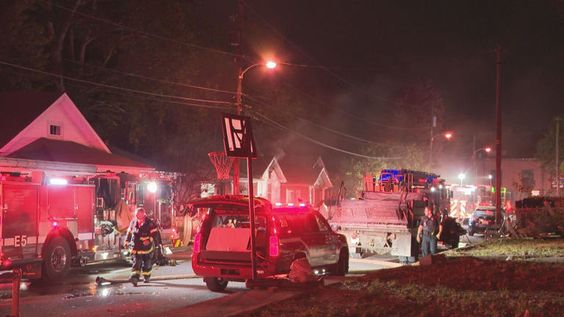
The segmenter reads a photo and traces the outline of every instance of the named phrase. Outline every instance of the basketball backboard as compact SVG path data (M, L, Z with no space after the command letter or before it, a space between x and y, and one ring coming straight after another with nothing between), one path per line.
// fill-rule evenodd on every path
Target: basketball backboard
M255 143L252 132L251 119L250 117L228 114L223 114L223 120L222 125L224 137L225 154L230 157L251 157L253 158L257 156Z

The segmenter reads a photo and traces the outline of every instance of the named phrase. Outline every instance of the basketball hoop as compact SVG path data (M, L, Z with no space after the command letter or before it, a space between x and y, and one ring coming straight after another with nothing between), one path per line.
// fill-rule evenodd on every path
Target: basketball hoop
M218 180L226 180L230 178L230 170L232 166L234 161L234 157L229 157L223 152L209 152L208 155L210 159L216 170Z

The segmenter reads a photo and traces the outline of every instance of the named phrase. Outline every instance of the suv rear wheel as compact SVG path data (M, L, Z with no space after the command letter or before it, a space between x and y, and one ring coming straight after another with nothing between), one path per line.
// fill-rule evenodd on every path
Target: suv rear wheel
M339 259L338 263L335 265L334 274L338 276L343 276L347 274L349 270L349 255L348 250L344 249L343 248L340 252Z
M225 290L227 286L228 283L229 282L220 278L212 277L208 277L210 278L204 278L204 282L205 282L208 289L215 292L221 292Z

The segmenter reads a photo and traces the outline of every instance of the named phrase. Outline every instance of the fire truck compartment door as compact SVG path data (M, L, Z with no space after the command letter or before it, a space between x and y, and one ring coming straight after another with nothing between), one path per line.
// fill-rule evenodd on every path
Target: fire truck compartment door
M8 184L6 183L2 185L2 216L1 214L2 229L3 253L10 258L26 258L33 257L36 252L38 233L38 186L30 184Z
M54 186L52 185L48 187L48 215L56 219L62 218L63 219L76 218L76 213L74 199L74 188L70 186Z
M81 186L75 188L75 204L78 216L78 233L90 233L94 232L94 222L93 218L94 214L94 186Z

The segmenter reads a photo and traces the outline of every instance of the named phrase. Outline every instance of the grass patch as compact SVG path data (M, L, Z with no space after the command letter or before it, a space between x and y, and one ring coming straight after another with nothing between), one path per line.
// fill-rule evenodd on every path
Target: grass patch
M295 298L268 306L243 316L263 317L278 316L301 316L305 317L332 316L561 316L564 311L564 284L561 279L564 274L564 263L540 263L520 261L503 261L483 260L467 257L449 258L446 262L427 266L408 266L392 269L379 270L362 277L348 278L341 284L331 287L321 287Z
M564 257L564 239L496 239L483 242L483 243L465 248L450 250L445 253L448 256L510 256L518 258L535 258L558 257Z

